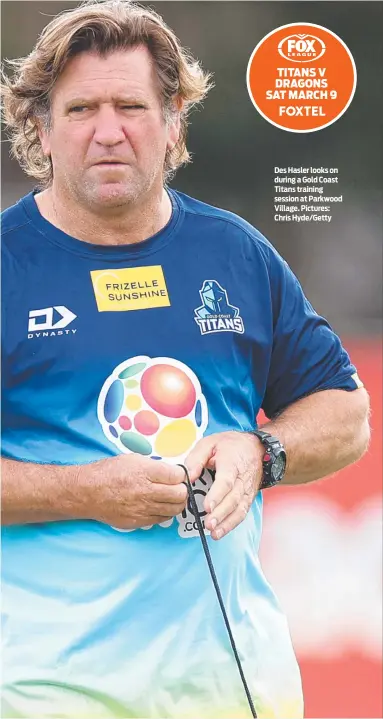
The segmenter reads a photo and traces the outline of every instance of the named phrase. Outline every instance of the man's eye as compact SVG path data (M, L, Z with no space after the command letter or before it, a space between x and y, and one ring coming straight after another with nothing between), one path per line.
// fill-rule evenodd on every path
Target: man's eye
M120 106L121 109L128 111L141 111L145 109L145 106L138 104L125 104ZM70 113L81 114L86 110L90 108L89 107L85 105L78 105L70 108L69 111Z
M125 110L143 110L146 108L142 105L138 104L128 104L124 105L121 105L121 108Z

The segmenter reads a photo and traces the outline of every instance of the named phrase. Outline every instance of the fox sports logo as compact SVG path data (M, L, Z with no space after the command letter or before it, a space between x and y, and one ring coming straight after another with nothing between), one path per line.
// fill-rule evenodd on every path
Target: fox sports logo
M325 43L319 38L313 35L303 34L296 34L285 37L283 40L281 40L278 46L278 52L284 59L296 62L311 62L322 57L326 50Z

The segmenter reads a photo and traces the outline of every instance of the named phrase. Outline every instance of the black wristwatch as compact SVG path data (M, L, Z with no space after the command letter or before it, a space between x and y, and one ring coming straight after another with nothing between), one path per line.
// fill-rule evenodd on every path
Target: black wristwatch
M265 449L265 453L263 459L263 476L261 484L259 488L261 490L276 485L283 479L286 468L286 453L284 448L280 441L277 438L266 432L261 430L253 430L251 433L257 436L262 443Z

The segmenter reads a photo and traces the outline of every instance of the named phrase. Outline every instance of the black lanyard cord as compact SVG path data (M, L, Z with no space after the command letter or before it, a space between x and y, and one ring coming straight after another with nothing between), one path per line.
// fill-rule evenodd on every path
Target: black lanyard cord
M257 718L256 712L243 670L234 639L218 582L204 531L191 483L187 468L180 463L178 466L182 467L186 476L186 480L185 484L187 488L189 498L193 513L195 517L203 548L213 583L226 627L228 634L235 659L253 718Z

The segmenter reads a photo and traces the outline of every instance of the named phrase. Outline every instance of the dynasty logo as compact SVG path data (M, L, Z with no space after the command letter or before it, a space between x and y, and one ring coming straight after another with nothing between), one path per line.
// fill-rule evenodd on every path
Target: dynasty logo
M35 310L30 310L28 318L28 339L44 337L52 337L71 334L75 334L78 329L66 329L68 325L72 323L78 316L64 306L56 306Z
M219 332L227 332L229 331L244 334L244 326L243 321L239 313L239 309L229 303L226 290L215 280L205 280L201 289L199 292L201 297L202 305L194 310L195 314L194 318L200 329L202 335Z

